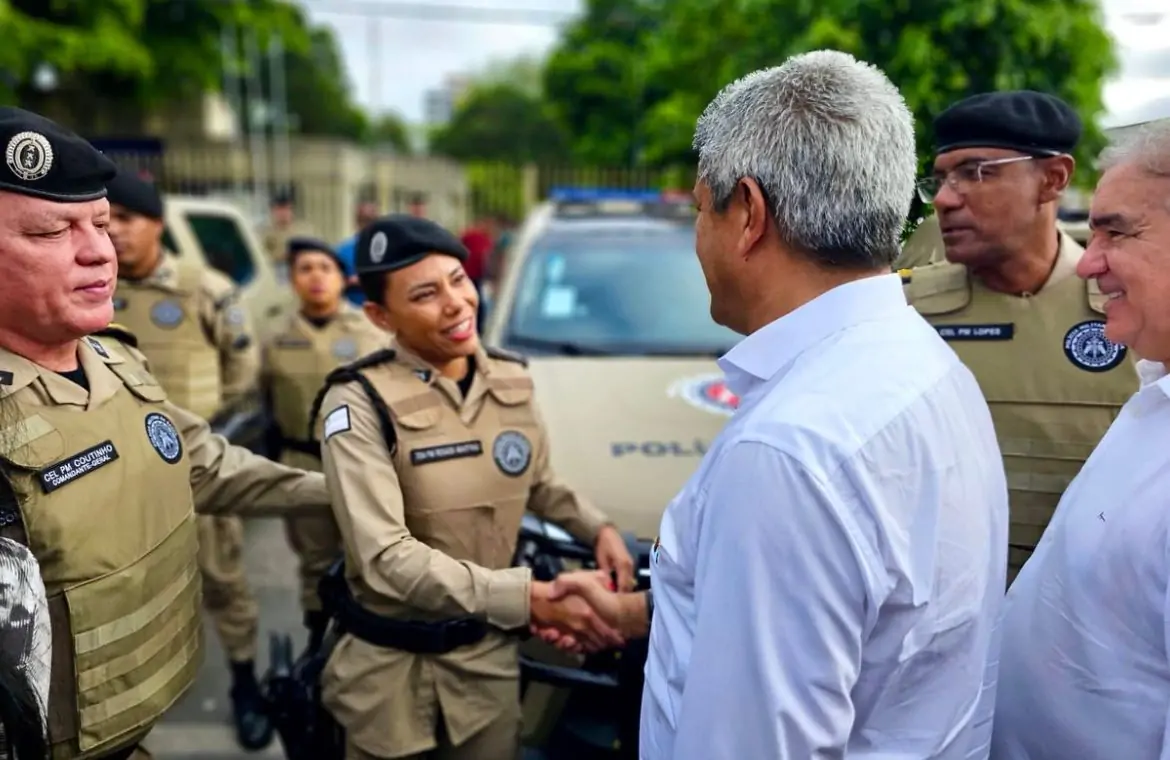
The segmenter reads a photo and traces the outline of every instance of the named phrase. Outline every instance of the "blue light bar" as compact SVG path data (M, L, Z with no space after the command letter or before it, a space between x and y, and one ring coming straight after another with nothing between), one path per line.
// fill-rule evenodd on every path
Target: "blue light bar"
M654 190L631 190L600 188L551 188L549 196L552 201L560 203L581 203L614 201L657 202L662 200L662 192Z

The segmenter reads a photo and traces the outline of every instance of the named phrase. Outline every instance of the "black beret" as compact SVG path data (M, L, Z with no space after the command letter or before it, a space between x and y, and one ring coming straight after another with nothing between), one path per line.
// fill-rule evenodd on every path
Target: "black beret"
M304 253L315 252L323 253L334 259L344 273L345 268L335 249L326 242L320 239L308 236L293 236L286 242L286 254L290 266L294 263L297 256Z
M272 207L293 205L294 200L292 192L286 189L282 189L275 192L271 198L270 205Z
M6 167L0 168L0 190L58 202L87 202L106 196L106 184L116 173L116 165L85 140L45 117L16 107L0 107L0 145L5 146Z
M427 219L404 214L394 214L379 218L364 228L358 238L355 251L355 269L358 274L397 270L411 265L434 253L452 256L462 262L468 260L468 251L457 237L436 223Z
M1003 148L1037 156L1045 156L1073 152L1081 136L1083 127L1077 112L1061 99L1045 93L1025 90L978 94L955 103L935 118L936 155L963 148Z
M117 175L106 185L108 192L107 198L111 204L120 206L134 213L156 220L162 220L164 216L164 205L162 197L154 183L141 178L124 168L119 168Z

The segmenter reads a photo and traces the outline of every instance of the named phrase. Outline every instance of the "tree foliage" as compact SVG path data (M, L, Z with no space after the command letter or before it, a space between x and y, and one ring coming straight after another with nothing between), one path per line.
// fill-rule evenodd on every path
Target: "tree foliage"
M471 87L455 109L451 122L435 132L431 140L431 152L460 160L481 160L520 163L561 160L569 148L564 133L539 99L510 84Z
M1104 142L1095 120L1103 112L1102 84L1117 67L1111 39L1103 29L1097 0L668 0L588 0L585 16L570 26L551 58L546 72L546 98L570 134L574 156L587 163L667 163L692 161L690 146L695 119L722 86L754 70L779 64L793 54L828 47L849 52L882 68L900 88L917 119L920 156L929 158L933 137L931 119L946 106L968 95L988 90L1028 88L1059 94L1078 109L1088 129L1079 154L1082 167Z

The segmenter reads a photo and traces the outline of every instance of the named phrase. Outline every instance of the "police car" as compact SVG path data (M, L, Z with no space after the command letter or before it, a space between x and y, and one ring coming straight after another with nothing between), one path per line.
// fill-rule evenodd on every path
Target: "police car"
M741 338L711 321L707 286L694 252L694 206L689 194L575 189L561 189L531 214L518 233L484 330L485 343L527 355L538 402L549 430L553 466L561 477L603 509L629 537L643 588L649 583L649 553L664 510L736 408L737 400L728 390L715 361ZM637 721L637 706L606 692L604 683L528 662L529 679L572 689L565 712L557 722L557 734L571 733L577 744L611 749L616 741L636 753L614 718ZM565 557L589 557L589 547L573 547L567 534L528 516L518 561L549 562L547 550ZM641 694L640 661L627 649L634 682L625 682L622 691ZM541 696L525 700L530 709L543 709L550 695L534 686ZM561 568L554 564L537 566L538 575L550 576ZM587 664L594 676L606 670L603 663ZM568 749L558 748L551 756L569 757Z

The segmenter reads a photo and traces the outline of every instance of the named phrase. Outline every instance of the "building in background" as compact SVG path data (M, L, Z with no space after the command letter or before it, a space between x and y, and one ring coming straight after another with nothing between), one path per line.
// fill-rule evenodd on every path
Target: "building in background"
M438 127L449 123L461 96L470 88L471 78L464 74L453 74L446 77L443 86L428 90L424 93L423 103L424 123L431 127Z

